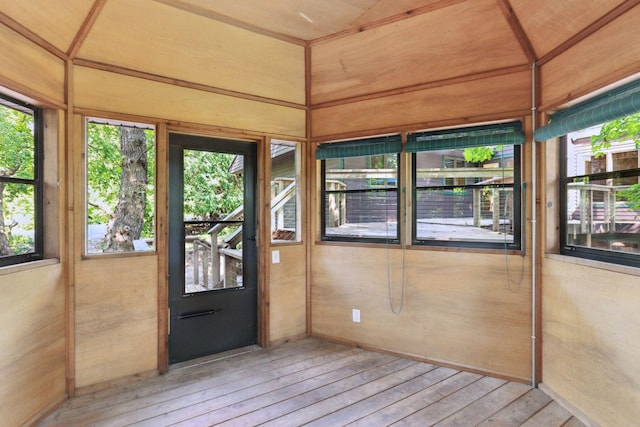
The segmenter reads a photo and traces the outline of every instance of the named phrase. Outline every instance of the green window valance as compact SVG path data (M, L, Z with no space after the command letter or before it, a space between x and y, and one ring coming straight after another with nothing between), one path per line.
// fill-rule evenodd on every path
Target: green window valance
M402 151L402 142L400 134L381 137L369 138L340 142L320 144L316 150L316 160L324 160L334 158L339 158L399 153Z
M640 79L589 100L553 114L549 123L537 129L534 133L534 140L539 141L544 141L576 131L617 119L640 112Z
M417 133L412 134L408 136L407 143L404 151L413 153L417 152L450 149L459 149L471 147L506 145L519 145L525 143L525 136L522 130L522 126L521 122L511 122L509 123L463 128Z

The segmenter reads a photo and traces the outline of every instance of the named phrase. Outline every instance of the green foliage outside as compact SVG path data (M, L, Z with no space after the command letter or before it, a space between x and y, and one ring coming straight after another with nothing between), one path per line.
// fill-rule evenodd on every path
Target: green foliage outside
M203 151L185 150L184 155L184 214L186 218L205 220L212 220L221 219L243 204L243 184L242 177L228 172L235 155Z
M494 155L496 150L500 151L504 147L500 146L485 146L483 147L473 147L465 148L463 154L466 162L471 163L480 163L491 159Z
M109 223L114 212L120 196L120 177L122 170L122 154L120 148L120 126L94 123L87 124L87 212L89 225ZM144 217L144 225L141 236L143 238L154 238L154 219L155 207L154 202L155 188L154 184L155 168L155 134L153 130L145 130L148 157L147 168L148 183L146 190L146 203Z
M596 157L600 157L605 155L605 150L609 149L615 142L629 141L633 141L637 149L640 149L640 113L636 113L607 123L603 125L598 135L591 136L591 148ZM635 184L617 194L626 199L630 207L635 210L640 210L640 184Z
M34 121L32 115L0 105L0 159L0 176L29 179L34 179L34 140L33 133ZM25 236L16 236L12 235L12 229L17 226L24 231L34 231L34 209L33 186L29 185L13 183L1 183L0 188L0 205L3 209L0 213L0 224L3 229L3 237L0 243L0 253L7 255L27 253L33 250L33 238Z

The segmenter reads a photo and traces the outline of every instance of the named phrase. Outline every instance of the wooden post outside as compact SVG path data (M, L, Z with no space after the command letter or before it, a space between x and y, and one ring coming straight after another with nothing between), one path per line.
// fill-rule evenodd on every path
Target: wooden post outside
M481 227L481 210L482 190L479 188L473 188L473 223L474 227Z

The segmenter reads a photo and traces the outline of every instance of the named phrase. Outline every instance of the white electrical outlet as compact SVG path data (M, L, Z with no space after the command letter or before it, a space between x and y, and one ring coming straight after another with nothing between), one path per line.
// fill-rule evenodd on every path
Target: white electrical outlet
M279 250L273 250L272 253L272 263L275 264L280 263L280 254Z
M358 309L352 309L352 316L353 322L359 323L360 321L360 310Z

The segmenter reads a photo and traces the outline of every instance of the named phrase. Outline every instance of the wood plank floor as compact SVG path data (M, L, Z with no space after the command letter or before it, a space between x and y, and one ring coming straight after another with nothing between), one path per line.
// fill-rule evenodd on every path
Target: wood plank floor
M41 427L66 426L208 426L213 425L236 426L297 426L302 425L325 426L429 426L514 426L575 427L584 425L542 392L526 385L313 339L306 339L267 349L253 346L184 364L175 366L165 375L71 399L41 423Z

